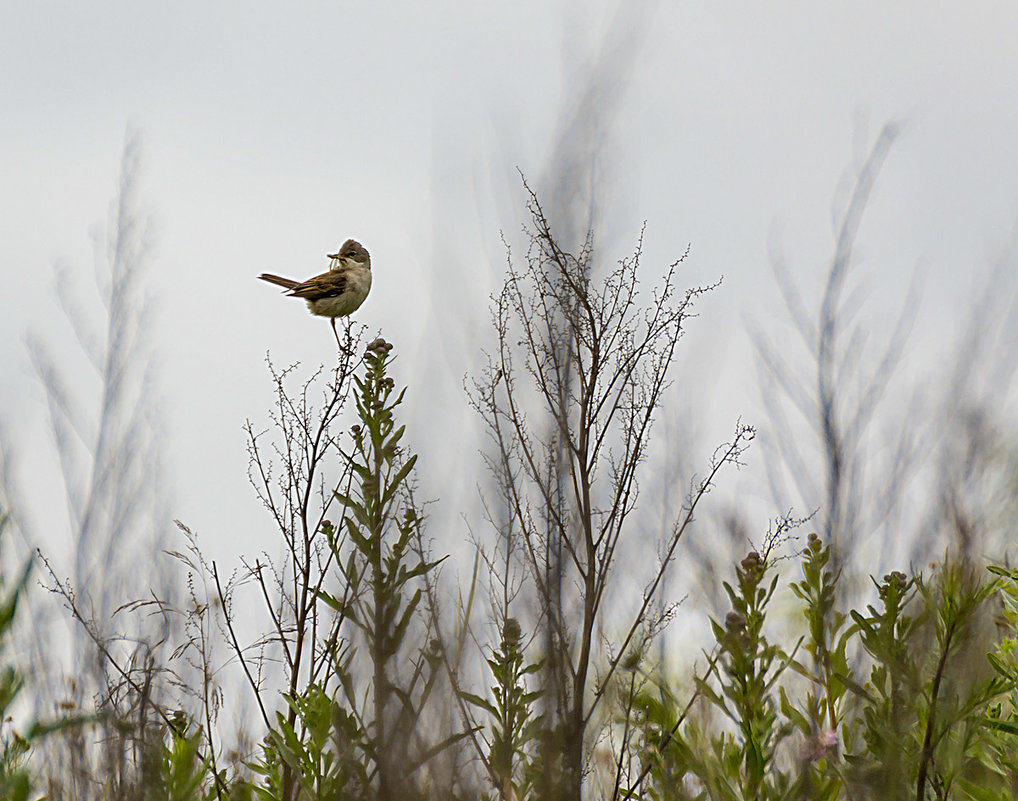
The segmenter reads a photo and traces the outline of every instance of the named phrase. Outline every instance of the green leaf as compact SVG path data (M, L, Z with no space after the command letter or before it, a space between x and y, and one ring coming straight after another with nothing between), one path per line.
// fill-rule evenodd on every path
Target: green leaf
M491 714L495 718L499 718L499 712L490 701L478 695L460 690L459 695L473 706L483 709Z
M417 456L415 453L405 462L399 470L396 476L391 482L384 492L381 504L383 508L387 507L389 503L415 465L417 460Z

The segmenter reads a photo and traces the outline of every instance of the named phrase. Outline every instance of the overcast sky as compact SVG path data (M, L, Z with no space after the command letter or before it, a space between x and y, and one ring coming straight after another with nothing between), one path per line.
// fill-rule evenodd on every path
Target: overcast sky
M0 312L0 416L21 457L21 478L36 524L59 523L60 506L46 503L54 470L39 384L25 350L26 331L38 331L59 361L79 360L55 298L53 265L65 264L88 291L92 274L92 226L105 223L128 126L142 134L141 198L156 224L149 289L156 302L149 321L173 492L172 516L186 520L219 557L271 546L272 530L247 485L243 420L264 421L271 389L263 357L315 364L335 358L329 326L254 277L265 270L302 278L326 268L325 255L353 236L371 250L375 284L357 319L397 346L396 381L443 389L410 396L411 442L448 441L439 467L422 462L434 477L451 465L468 478L480 469L460 383L477 365L489 295L501 268L500 229L517 232L523 209L516 170L538 177L549 170L556 137L603 42L632 50L631 69L604 141L606 243L612 258L624 257L647 221L645 266L654 276L691 244L691 257L679 283L703 283L724 274L724 285L702 306L684 347L709 354L688 404L705 414L703 443L724 439L737 416L762 423L745 320L780 331L779 294L772 288L770 262L779 249L809 298L817 297L832 244L832 218L849 176L887 120L902 124L861 231L859 265L873 279L867 309L877 322L895 311L918 264L925 287L916 350L929 356L950 342L972 288L1009 246L1018 210L1018 6L1010 2L663 2L620 11L612 3L110 3L7 3L0 15ZM428 483L431 498L456 493Z

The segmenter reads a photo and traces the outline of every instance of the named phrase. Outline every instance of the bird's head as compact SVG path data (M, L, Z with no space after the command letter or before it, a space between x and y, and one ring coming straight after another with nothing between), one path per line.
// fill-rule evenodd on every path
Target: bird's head
M370 268L370 256L367 250L358 242L352 239L348 239L342 246L338 252L334 254L328 254L328 258L340 260L346 264L357 263Z

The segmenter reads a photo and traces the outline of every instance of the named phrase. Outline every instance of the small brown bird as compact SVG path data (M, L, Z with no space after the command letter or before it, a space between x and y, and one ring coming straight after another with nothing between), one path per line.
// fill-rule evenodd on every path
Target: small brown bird
M360 307L369 293L372 281L370 255L362 245L353 239L348 239L336 254L327 255L331 262L329 271L301 282L267 273L260 274L259 279L284 287L290 297L305 299L312 314L329 318L338 344L339 338L335 326L335 318L349 315Z

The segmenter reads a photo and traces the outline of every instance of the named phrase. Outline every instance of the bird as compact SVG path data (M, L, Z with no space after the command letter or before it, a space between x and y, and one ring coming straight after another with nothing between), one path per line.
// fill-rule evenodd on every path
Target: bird
M260 279L284 288L287 296L304 299L313 315L328 317L338 344L342 348L335 325L336 318L350 315L360 307L370 291L372 279L370 254L360 243L349 238L335 254L326 254L330 261L330 270L301 282L269 273L258 275Z

